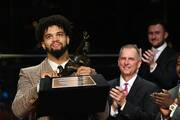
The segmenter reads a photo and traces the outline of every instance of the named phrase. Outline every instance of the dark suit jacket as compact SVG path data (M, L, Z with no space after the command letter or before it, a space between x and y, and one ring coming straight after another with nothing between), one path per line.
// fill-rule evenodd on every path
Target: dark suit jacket
M138 76L132 86L127 97L127 102L123 110L119 112L118 116L114 118L115 117L111 117L108 119L117 120L154 120L154 119L157 114L159 110L158 106L155 104L154 103L150 95L152 92L159 91L159 88L154 84ZM119 79L120 78L109 81L109 83L111 86L112 87L119 86Z
M180 106L178 106L175 111L171 119L169 120L179 120L180 118ZM179 86L176 86L168 91L171 93L173 99L174 98L175 99L177 97L179 90ZM156 118L155 120L161 120L161 116L160 118L161 114L159 113Z
M177 80L178 78L176 74L176 60L175 51L169 47L166 47L160 55L158 59L157 60L157 65L155 70L151 73L150 74L150 69L148 65L146 63L142 63L141 67L139 71L139 75L144 78L150 81L155 83L156 84L160 87L164 89L168 89L172 88L177 85Z
M23 118L27 117L30 120L34 120L34 117L36 113L36 107L35 102L38 98L37 88L37 84L38 84L41 78L40 76L41 72L52 71L53 71L50 65L49 64L47 59L46 58L43 62L38 65L21 69L20 72L20 79L19 77L17 92L14 100L12 104L12 110L15 115L19 118ZM37 119L38 120L78 120L87 120L85 119L91 120L93 120L89 118L89 116L79 115L73 116L74 115L70 115L66 116L58 116L58 119L56 115L56 117L44 116ZM106 107L106 109L104 112L95 114L96 115L89 115L94 118L94 117L99 120L105 120L108 116L108 107ZM34 101L34 104L32 104L32 101ZM71 109L70 106L69 109ZM76 104L75 102L74 104ZM73 100L72 101L73 103Z

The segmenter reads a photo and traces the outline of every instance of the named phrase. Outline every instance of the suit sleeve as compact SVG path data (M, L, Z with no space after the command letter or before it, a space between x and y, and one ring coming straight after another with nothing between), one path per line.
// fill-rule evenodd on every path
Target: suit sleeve
M30 76L21 69L20 72L20 77L18 82L17 91L16 95L15 96L14 100L12 104L12 110L15 115L19 118L23 118L24 117L35 108L35 101L36 101L38 97L37 90L37 86L32 84L30 77Z
M178 78L176 74L176 57L172 56L174 57L168 58L170 59L166 58L165 60L161 61L160 62L162 63L157 63L157 67L156 68L151 74L154 76L155 80L159 80L157 81L161 86L162 88L167 89L173 88L173 87L177 85L177 80ZM166 60L167 59L169 60Z
M172 120L178 120L180 117L180 106L178 106L175 111L171 119Z

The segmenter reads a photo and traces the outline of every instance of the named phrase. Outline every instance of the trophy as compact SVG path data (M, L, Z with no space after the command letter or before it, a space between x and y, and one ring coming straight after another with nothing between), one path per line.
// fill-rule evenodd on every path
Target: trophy
M62 68L61 67L59 71L60 76L68 76L74 72L79 68L77 67L84 66L89 66L90 64L90 60L88 56L87 57L87 53L89 53L89 42L88 40L90 36L87 32L88 31L83 31L83 39L82 41L75 51L75 53L69 58L71 58L67 64L66 64L64 69Z

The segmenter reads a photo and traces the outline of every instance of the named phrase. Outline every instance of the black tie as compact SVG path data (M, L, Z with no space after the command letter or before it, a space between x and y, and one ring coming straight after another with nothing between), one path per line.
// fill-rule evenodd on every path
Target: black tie
M59 72L60 75L63 71L64 70L62 66L60 65L58 66Z

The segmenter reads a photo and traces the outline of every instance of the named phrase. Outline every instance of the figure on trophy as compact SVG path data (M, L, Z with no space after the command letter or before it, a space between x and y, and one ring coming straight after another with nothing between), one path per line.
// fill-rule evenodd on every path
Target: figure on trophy
M90 46L89 39L90 36L87 31L83 31L83 39L73 54L70 58L71 58L67 64L66 64L64 69L61 67L59 71L59 74L61 74L61 76L67 76L71 74L77 70L77 68L79 68L81 66L90 66L90 58L86 55L88 54L90 50Z

